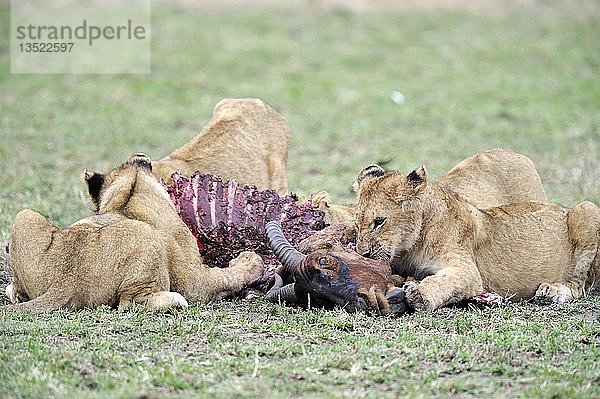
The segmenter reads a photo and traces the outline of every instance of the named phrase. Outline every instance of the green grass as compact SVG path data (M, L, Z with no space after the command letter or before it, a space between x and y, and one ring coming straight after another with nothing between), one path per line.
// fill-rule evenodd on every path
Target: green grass
M185 312L156 315L142 309L121 313L105 308L79 312L63 312L37 317L0 311L2 317L0 351L0 395L26 397L134 397L148 395L155 397L196 397L202 394L212 397L417 397L448 396L471 397L597 397L600 393L599 334L598 315L600 300L596 297L561 306L529 304L512 305L499 309L444 309L433 314L422 312L396 319L378 318L362 314L350 315L341 311L306 311L280 307L261 302L224 302L196 307Z
M301 195L327 188L340 203L354 199L349 189L358 171L367 163L389 161L388 166L405 170L425 163L433 176L439 176L457 161L483 149L506 146L526 154L535 161L551 199L569 206L585 198L600 204L600 62L598 6L590 15L549 6L491 14L436 10L352 12L306 8L287 10L202 10L154 5L152 28L152 75L9 75L8 31L9 7L0 1L0 172L0 243L6 243L14 215L27 206L48 215L57 225L66 225L90 213L79 176L81 169L107 170L138 150L158 159L189 139L209 120L213 106L223 97L263 97L289 119L294 130L288 165L290 188ZM229 301L157 316L140 309L122 313L107 309L28 316L0 310L0 397L401 397L600 397L600 298L595 296L561 306L522 304L496 309L445 309L435 313L419 313L396 319L284 308L260 302ZM407 99L402 105L391 101L391 92L400 91ZM6 254L0 253L0 266L7 270Z

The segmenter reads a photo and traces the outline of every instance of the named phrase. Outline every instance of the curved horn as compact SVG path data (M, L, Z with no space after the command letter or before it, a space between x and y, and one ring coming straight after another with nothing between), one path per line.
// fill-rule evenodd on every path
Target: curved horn
M306 256L294 248L288 241L283 233L281 225L275 221L269 221L265 228L268 242L280 262L281 262L285 269L286 273L292 275Z
M273 303L281 303L285 302L289 304L293 304L297 303L297 299L294 288L295 283L288 284L282 287L277 287L277 281L276 285L268 291L265 297L266 300Z

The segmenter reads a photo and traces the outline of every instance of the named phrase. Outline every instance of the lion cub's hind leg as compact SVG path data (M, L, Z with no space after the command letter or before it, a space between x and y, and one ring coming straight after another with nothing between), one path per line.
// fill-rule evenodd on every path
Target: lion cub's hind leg
M148 244L141 249L134 246L123 249L127 254L128 267L118 290L118 307L120 311L126 309L134 303L146 306L152 310L163 311L175 307L188 307L187 300L179 293L168 291L170 284L168 265L168 260L165 248L160 236L154 229L144 226L143 228L139 226L137 231L138 237Z
M559 283L543 283L539 285L539 286L535 294L534 298L547 298L556 303L564 303L573 299L573 291L567 286L563 284Z
M48 312L69 307L73 309L79 309L73 306L72 307L73 291L69 289L62 289L52 286L48 291L37 297L31 300L23 301L23 298L16 294L16 301L11 304L7 305L7 307L13 310L30 312L35 314ZM14 288L12 288L14 294Z
M546 297L557 303L562 303L585 296L586 286L593 289L594 282L588 278L599 274L600 270L592 270L598 268L600 263L598 259L599 253L600 225L600 208L587 200L578 204L567 212L567 221L569 233L574 247L572 262L562 282L554 283L541 283L534 297Z

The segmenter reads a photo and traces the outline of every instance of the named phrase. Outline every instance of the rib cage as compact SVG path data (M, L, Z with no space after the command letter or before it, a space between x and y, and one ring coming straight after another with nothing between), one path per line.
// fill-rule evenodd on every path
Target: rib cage
M235 180L224 181L218 176L196 172L189 178L182 177L177 172L172 175L173 183L166 187L179 215L195 237L204 262L210 267L224 267L243 250L253 251L260 255L267 266L267 272L259 284L263 284L271 278L276 268L280 266L265 237L265 226L268 221L275 220L280 222L287 237L293 245L297 245L300 241L325 227L323 212L312 208L309 202L299 204L295 194L281 196L274 190L260 190L252 186L240 186Z

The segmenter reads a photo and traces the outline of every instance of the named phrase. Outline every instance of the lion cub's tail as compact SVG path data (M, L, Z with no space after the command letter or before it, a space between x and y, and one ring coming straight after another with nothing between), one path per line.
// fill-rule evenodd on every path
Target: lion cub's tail
M588 291L595 291L600 293L600 230L599 232L599 240L594 260L592 262L587 281L589 285Z
M597 224L598 228L596 232L597 243L596 246L596 253L591 263L587 276L585 287L586 292L595 292L600 294L600 212L599 210Z

